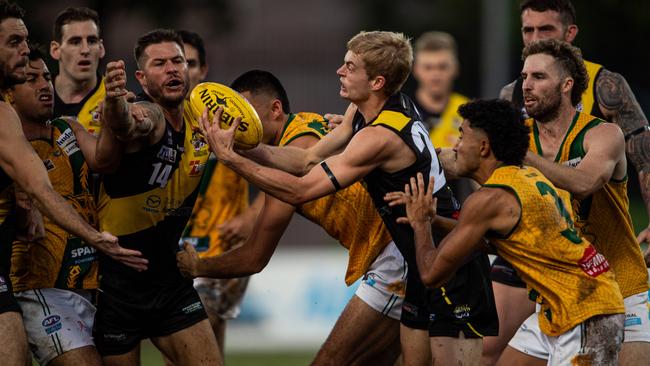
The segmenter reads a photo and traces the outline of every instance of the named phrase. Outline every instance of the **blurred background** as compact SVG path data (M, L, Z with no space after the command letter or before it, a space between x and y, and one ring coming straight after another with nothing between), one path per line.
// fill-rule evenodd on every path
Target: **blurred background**
M425 31L438 30L451 33L458 42L461 72L456 84L456 91L471 97L494 98L501 88L518 75L521 66L520 53L522 47L518 0L336 0L306 1L220 0L150 1L104 0L88 1L36 0L20 0L20 4L27 10L26 22L32 39L48 45L51 40L53 22L57 13L68 6L86 6L99 11L103 39L107 54L103 64L110 60L122 59L126 60L131 90L139 91L132 76L135 69L132 52L136 38L149 30L160 27L193 30L205 39L210 69L208 80L228 84L243 72L254 68L272 71L286 85L293 111L342 112L347 104L338 97L339 84L335 71L341 64L347 40L361 30L387 30L403 32L415 39ZM354 287L346 289L343 278L347 257L345 252L319 228L301 218L295 218L282 240L278 251L265 271L252 279L240 319L231 323L226 335L226 362L232 365L306 365L328 333L337 316L354 291ZM650 36L650 2L646 0L574 0L580 32L574 44L581 47L585 57L625 76L646 114L650 112L650 47L643 45ZM630 194L631 208L637 232L649 222L639 195L636 175L630 166ZM145 347L143 365L156 365L162 362L157 352L150 347ZM56 73L55 63L50 63L52 71Z

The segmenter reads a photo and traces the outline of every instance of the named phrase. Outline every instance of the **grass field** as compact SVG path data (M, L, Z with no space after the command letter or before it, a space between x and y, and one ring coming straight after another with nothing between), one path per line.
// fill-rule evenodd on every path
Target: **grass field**
M292 352L260 353L256 352L244 353L239 352L233 353L226 353L225 364L229 366L301 366L308 365L314 357L316 350L312 352ZM156 366L163 365L163 361L160 354L150 342L144 342L142 349L142 366Z

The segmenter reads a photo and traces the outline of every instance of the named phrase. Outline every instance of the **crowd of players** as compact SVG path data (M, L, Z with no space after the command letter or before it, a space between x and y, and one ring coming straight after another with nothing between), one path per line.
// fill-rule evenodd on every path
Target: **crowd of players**
M571 43L578 33L573 5L563 0L525 0L521 5L523 49L521 77L502 89L499 100L474 101L452 92L458 66L455 43L450 35L433 31L420 36L412 50L409 38L393 32L361 32L348 42L343 65L336 71L341 83L340 96L351 103L344 116L292 111L282 83L268 71L250 70L230 84L250 101L264 125L263 143L249 151L234 150L234 127L226 130L185 108L189 91L208 75L207 59L201 36L188 31L155 30L139 37L134 49L138 70L128 73L122 60L109 62L102 76L98 67L105 54L97 12L86 8L67 8L57 16L49 51L29 44L21 8L5 0L0 1L0 119L0 345L1 364L25 366L33 356L39 364L138 365L141 339L150 339L171 365L222 364L225 321L236 317L249 275L262 271L295 211L321 226L350 252L345 283L363 280L313 361L315 365L539 364L640 365L650 357L648 274L639 243L650 239L650 229L635 237L628 212L627 159L636 167L646 205L650 209L649 134L647 121L623 77L583 58ZM419 87L409 96L399 91L412 71ZM127 77L135 76L143 91L136 95L126 90ZM208 251L198 254L189 242L179 250L179 241L208 243ZM59 74L53 78L47 67L47 53L58 63ZM248 206L248 182L263 191ZM491 266L486 253L495 251L499 256Z

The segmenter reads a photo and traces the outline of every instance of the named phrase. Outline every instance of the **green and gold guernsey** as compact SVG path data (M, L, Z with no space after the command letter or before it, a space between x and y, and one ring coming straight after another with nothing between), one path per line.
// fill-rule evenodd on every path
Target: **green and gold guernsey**
M55 117L67 116L76 117L79 122L91 133L98 137L101 127L99 113L99 109L100 103L105 99L105 90L103 78L99 74L97 77L97 84L87 96L78 103L72 103L68 104L62 101L58 94L55 91L54 114Z
M67 232L48 218L44 217L45 238L31 242L17 240L13 243L11 262L11 280L15 292L41 288L81 289L93 289L98 287L98 263L96 250L80 238ZM90 187L91 177L88 166L77 142L76 138L69 125L63 119L56 119L51 122L52 134L50 139L37 139L30 142L47 169L49 178L55 191L61 195L72 206L83 219L94 227L98 226L95 204Z
M125 153L122 157L120 166L115 173L104 175L100 195L99 216L101 229L118 236L120 244L124 247L139 250L149 261L148 270L139 273L107 257L101 257L101 270L103 274L112 273L129 276L134 280L145 280L149 283L168 284L183 280L176 265L176 254L180 237L191 215L199 190L199 184L209 156L209 146L200 132L198 122L185 106L184 123L180 131L174 130L168 122L164 134L158 142L134 153Z
M628 297L648 290L648 275L640 246L637 242L629 212L629 200L627 194L627 177L621 180L610 179L604 186L584 199L572 199L573 208L577 218L576 226L580 231L581 235L593 243L597 250L604 255L612 266L623 297ZM583 144L585 136L590 129L607 122L588 114L577 112L567 132L554 161L569 167L578 166L586 154ZM531 127L530 142L530 150L539 155L543 155L537 124L533 119L527 119L526 124Z

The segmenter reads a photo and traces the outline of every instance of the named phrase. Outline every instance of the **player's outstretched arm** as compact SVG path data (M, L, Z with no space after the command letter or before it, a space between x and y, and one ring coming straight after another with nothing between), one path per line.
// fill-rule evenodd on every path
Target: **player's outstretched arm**
M526 156L524 163L536 167L557 187L569 191L578 199L582 199L590 195L599 189L611 179L617 166L625 165L625 146L622 132L619 127L613 124L606 123L595 127L587 132L583 144L586 154L575 168L559 164L541 157L529 151Z
M210 124L207 119L207 111L200 117L201 126L215 155L221 161L250 182L269 194L293 205L304 203L331 193L338 189L344 188L359 180L390 157L397 149L389 143L396 136L390 130L382 128L372 128L364 129L356 135L341 154L332 157L318 166L314 167L304 176L298 177L280 170L262 166L238 154L233 150L234 144L234 132L241 121L236 118L229 130L222 130L217 122L222 111L219 107L214 115L214 122Z
M234 278L252 275L261 271L268 263L293 214L295 207L287 204L272 197L265 197L264 206L256 222L252 234L243 245L218 256L200 259L192 246L186 243L183 250L177 254L177 264L182 274L187 277Z
M356 106L350 104L342 121L338 126L309 148L303 149L292 146L285 146L281 147L262 144L255 148L250 150L242 151L243 155L257 162L262 165L272 167L299 176L303 176L314 166L327 158L343 151L353 135L352 120L357 110Z
M596 80L596 91L600 109L608 120L617 124L622 130L625 136L627 158L634 166L638 173L640 189L647 211L650 217L650 153L650 131L648 125L648 121L626 80L619 74L603 69ZM639 242L650 242L650 228L645 228L637 238ZM646 263L650 266L650 248L646 254Z
M24 136L17 115L6 103L0 103L0 117L3 121L3 127L0 131L0 166L30 197L42 213L49 217L57 224L67 231L84 239L87 243L115 259L138 270L146 269L146 259L142 258L140 252L120 247L115 236L105 232L100 233L82 219L68 202L63 199L52 187L42 161Z
M414 177L405 189L407 219L400 220L401 223L407 222L412 226L415 235L416 257L418 268L423 283L429 287L438 287L444 284L472 253L483 249L484 243L482 238L490 229L505 234L514 227L518 220L518 211L514 210L517 215L513 215L512 207L519 207L514 196L501 189L483 189L471 195L467 200L461 212L457 226L447 235L437 248L433 244L430 221L435 212L432 208L432 194L434 182L430 181L426 190L422 176L418 173L417 182Z

